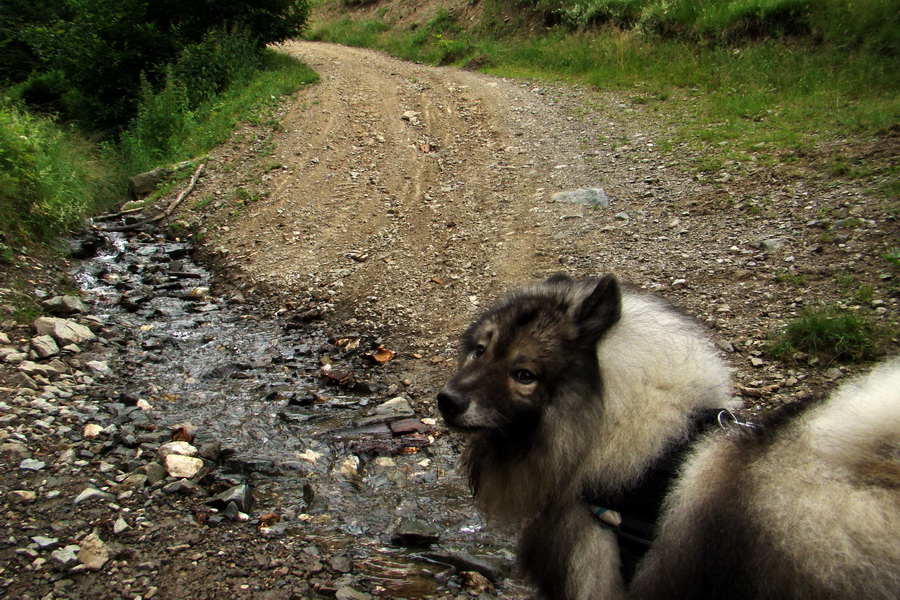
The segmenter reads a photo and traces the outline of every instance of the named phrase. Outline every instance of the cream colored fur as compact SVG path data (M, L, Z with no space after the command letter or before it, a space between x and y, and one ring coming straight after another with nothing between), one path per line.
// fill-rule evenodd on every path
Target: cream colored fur
M794 573L780 589L781 597L797 597L790 583L827 591L831 598L900 598L900 359L892 359L861 378L845 383L826 403L788 425L759 455L747 456L733 438L719 434L710 435L690 459L674 493L669 496L669 507L656 544L645 565L649 578L659 578L665 561L675 554L680 545L691 541L714 505L729 502L723 495L735 473L742 473L741 505L746 507L740 516L753 531L753 545L743 552L746 563L780 576L783 572Z
M483 480L476 500L487 513L507 521L530 516L549 503L565 502L580 498L585 482L599 483L603 489L616 490L640 477L646 467L665 450L665 446L684 437L690 424L689 413L696 409L736 406L730 395L729 371L699 327L687 318L662 305L650 296L625 292L622 296L622 317L603 338L597 349L603 383L602 395L585 404L580 398L571 399L561 398L543 414L543 447L536 448L521 460Z

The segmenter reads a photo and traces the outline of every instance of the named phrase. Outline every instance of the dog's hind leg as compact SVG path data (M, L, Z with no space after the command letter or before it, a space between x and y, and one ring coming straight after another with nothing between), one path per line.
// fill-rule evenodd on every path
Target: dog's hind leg
M617 600L625 598L625 589L621 574L618 544L615 535L597 522L585 504L578 502L566 506L545 511L527 526L520 540L519 555L521 566L546 600Z

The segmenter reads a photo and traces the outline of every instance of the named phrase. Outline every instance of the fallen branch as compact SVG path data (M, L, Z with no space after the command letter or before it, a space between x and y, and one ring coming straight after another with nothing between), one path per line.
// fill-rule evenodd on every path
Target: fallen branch
M128 209L112 213L105 214L92 217L93 221L107 221L115 219L133 213L142 211L145 207L136 207L134 208Z
M174 201L160 214L128 225L109 228L104 228L103 231L114 232L121 232L133 230L147 224L156 222L168 217L183 201L193 190L202 172L205 167L205 163L200 165L194 173L187 187L181 191Z

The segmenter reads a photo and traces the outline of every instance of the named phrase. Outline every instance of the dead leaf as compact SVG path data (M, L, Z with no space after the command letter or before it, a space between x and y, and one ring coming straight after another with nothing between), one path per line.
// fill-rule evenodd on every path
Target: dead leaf
M182 426L174 429L172 435L172 441L182 441L190 443L193 439L193 436L189 430L186 427Z
M383 364L391 360L395 355L394 351L388 349L383 346L385 345L379 345L377 349L373 353L369 354L372 359L379 364Z
M260 515L259 519L260 521L258 527L260 529L268 527L280 521L280 516L275 513L269 513Z

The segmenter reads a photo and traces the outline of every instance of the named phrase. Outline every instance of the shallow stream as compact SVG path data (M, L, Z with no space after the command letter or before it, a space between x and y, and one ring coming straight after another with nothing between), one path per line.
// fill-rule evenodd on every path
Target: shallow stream
M276 511L282 519L264 535L304 535L311 543L350 554L382 597L427 597L447 588L452 568L477 571L502 581L512 563L512 544L508 533L488 527L474 509L469 491L455 469L459 443L437 423L414 413L402 400L376 410L386 401L404 394L381 383L365 361L366 343L354 337L335 340L314 308L275 314L266 308L210 295L211 273L191 260L192 245L149 230L135 234L105 233L95 241L100 251L80 265L75 276L93 303L95 312L118 333L118 373L128 397L148 401L159 424L169 426L183 424L196 435L195 443L219 441L227 458L223 469L250 482L258 502L254 513ZM516 584L507 582L500 593L516 595Z

